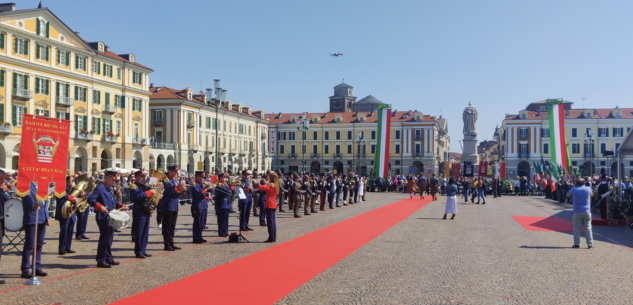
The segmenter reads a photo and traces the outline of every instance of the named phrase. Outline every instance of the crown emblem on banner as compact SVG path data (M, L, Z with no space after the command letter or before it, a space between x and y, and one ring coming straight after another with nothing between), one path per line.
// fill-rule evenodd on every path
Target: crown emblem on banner
M34 146L36 150L38 157L38 162L47 163L52 163L53 157L56 151L59 141L56 143L51 137L46 135L42 136L36 141L36 135L34 134L33 138Z

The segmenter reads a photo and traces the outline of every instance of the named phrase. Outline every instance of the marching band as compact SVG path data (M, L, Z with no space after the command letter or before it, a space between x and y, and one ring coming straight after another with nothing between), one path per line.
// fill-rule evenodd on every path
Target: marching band
M275 214L277 207L283 212L283 204L286 199L296 218L300 218L299 207L304 204L304 215L318 214L317 205L323 212L327 200L330 209L334 208L334 196L338 207L341 200L345 206L359 201L358 187L360 179L351 172L349 178L339 175L337 179L333 175L306 173L283 176L281 172L268 172L260 177L257 173L244 170L238 178L218 171L215 185L204 171L195 171L195 181L190 183L192 226L192 243L197 244L208 242L203 237L203 231L206 227L206 218L209 202L213 202L218 224L218 237L229 237L229 216L232 211L232 198L238 198L240 231L250 231L249 219L253 210L253 216L261 216L259 225L268 226L269 237L267 242L275 242L277 237ZM64 196L55 199L55 217L60 227L58 251L60 255L76 253L71 247L73 236L79 240L85 239L88 212L83 213L89 206L93 208L99 232L99 237L95 260L98 268L109 268L121 264L113 258L112 245L115 229L128 227L130 216L125 212L129 207L121 203L120 188L116 188L115 183L120 173L106 169L104 179L94 185L84 176L79 176L74 181L72 176L66 176L66 192ZM129 196L132 213L132 236L135 256L140 259L151 257L147 250L151 217L153 212L162 213L162 232L165 252L181 249L173 243L181 197L187 189L184 179L178 176L178 165L167 167L167 174L154 170L150 178L144 170L134 171L134 182L129 185ZM47 226L51 225L48 212L47 201L37 201L36 196L37 184L31 181L30 194L22 198L24 242L21 269L23 278L31 278L33 269L38 277L48 275L41 268L41 253ZM5 201L9 198L5 187L0 192L0 207L4 216ZM5 220L0 217L3 235L5 227ZM31 259L36 250L34 270ZM0 169L0 180L5 175Z

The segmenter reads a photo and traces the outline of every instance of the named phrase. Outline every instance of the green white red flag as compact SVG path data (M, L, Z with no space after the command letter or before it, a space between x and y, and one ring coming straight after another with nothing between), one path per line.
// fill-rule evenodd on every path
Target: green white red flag
M565 113L563 99L547 99L548 106L550 139L551 163L553 166L560 165L567 169L568 163L568 159L566 146L565 127L564 121L565 117Z
M378 112L377 133L377 141L374 164L374 177L385 178L390 176L389 167L389 155L391 124L391 105L385 104L379 106Z

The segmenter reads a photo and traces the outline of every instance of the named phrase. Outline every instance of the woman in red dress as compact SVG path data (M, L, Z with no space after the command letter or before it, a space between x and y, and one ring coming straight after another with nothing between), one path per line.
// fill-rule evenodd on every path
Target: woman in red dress
M259 185L259 189L266 192L265 211L266 222L269 234L269 238L264 242L276 242L276 227L275 214L277 207L277 196L279 193L279 189L280 187L278 178L275 172L271 172L268 176L267 182L266 179L262 179Z

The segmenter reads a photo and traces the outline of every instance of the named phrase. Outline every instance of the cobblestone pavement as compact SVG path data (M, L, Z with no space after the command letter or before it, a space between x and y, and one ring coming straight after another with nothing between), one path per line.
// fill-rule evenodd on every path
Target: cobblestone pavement
M546 216L555 215L571 221L571 205L558 203L538 197L512 197L489 198L486 205L465 204L460 199L459 213L455 220L442 220L445 204L445 196L431 203L340 262L311 280L278 302L278 304L550 304L631 304L633 297L633 250L633 231L625 227L594 227L594 249L588 250L582 237L580 249L572 249L573 241L571 233L527 231L510 216Z
M225 238L217 238L217 223L213 211L209 211L208 222L209 230L203 231L203 235L210 243L199 245L192 244L190 206L181 206L179 212L175 241L183 250L164 253L161 232L156 227L156 220L152 218L148 250L154 257L143 259L135 259L129 228L115 234L113 246L113 257L123 264L109 269L97 269L95 258L98 236L98 229L92 216L88 221L87 236L91 239L82 241L73 240L73 249L78 253L61 256L57 253L59 226L57 220L47 229L42 258L42 269L50 274L46 277L39 277L46 282L39 286L23 286L24 279L19 278L21 256L17 251L3 252L0 268L0 279L8 280L6 285L0 285L0 304L105 304L137 294L271 247L273 244L262 242L268 238L266 227L258 227L259 219L251 217L250 222L255 231L244 234L251 243L227 244ZM367 195L368 201L295 219L291 212L277 213L277 244L303 235L396 201L387 194ZM230 230L237 231L238 225L237 214L231 214L230 223ZM227 283L227 285L246 285L254 280L245 275L245 283ZM284 257L279 257L279 263L284 264ZM209 295L210 305L213 297Z
M570 249L573 242L571 233L527 231L510 216L558 216L571 220L571 206L535 197L515 197L489 198L486 205L460 204L457 220L441 220L444 210L445 196L432 202L329 269L314 278L281 300L277 304L628 304L633 296L633 267L630 263L633 253L633 230L623 227L594 227L595 249L587 250L582 238L582 249ZM115 258L124 264L108 269L96 269L94 259L98 235L95 220L90 218L88 228L89 240L72 243L76 254L61 256L57 254L58 223L54 221L47 231L42 268L50 274L42 286L25 287L19 275L20 257L16 251L4 252L0 266L0 276L9 283L0 286L0 304L106 304L177 280L268 248L273 245L261 242L268 238L265 226L245 235L252 243L229 244L218 238L212 210L209 216L209 228L203 235L211 242L201 245L191 245L191 219L188 205L180 208L176 240L183 250L166 253L162 252L162 237L153 219L148 252L153 253L154 257L141 260L134 258L128 229L116 234L113 249ZM288 212L278 214L278 242L286 241L385 205L409 197L402 194L369 194L370 201L297 219ZM254 279L245 274L245 282L226 285L244 285L245 289L263 279ZM237 218L231 214L231 230L237 229ZM284 257L279 257L279 264L284 264ZM213 304L213 296L209 295L209 304ZM251 219L251 224L258 224L257 219Z

